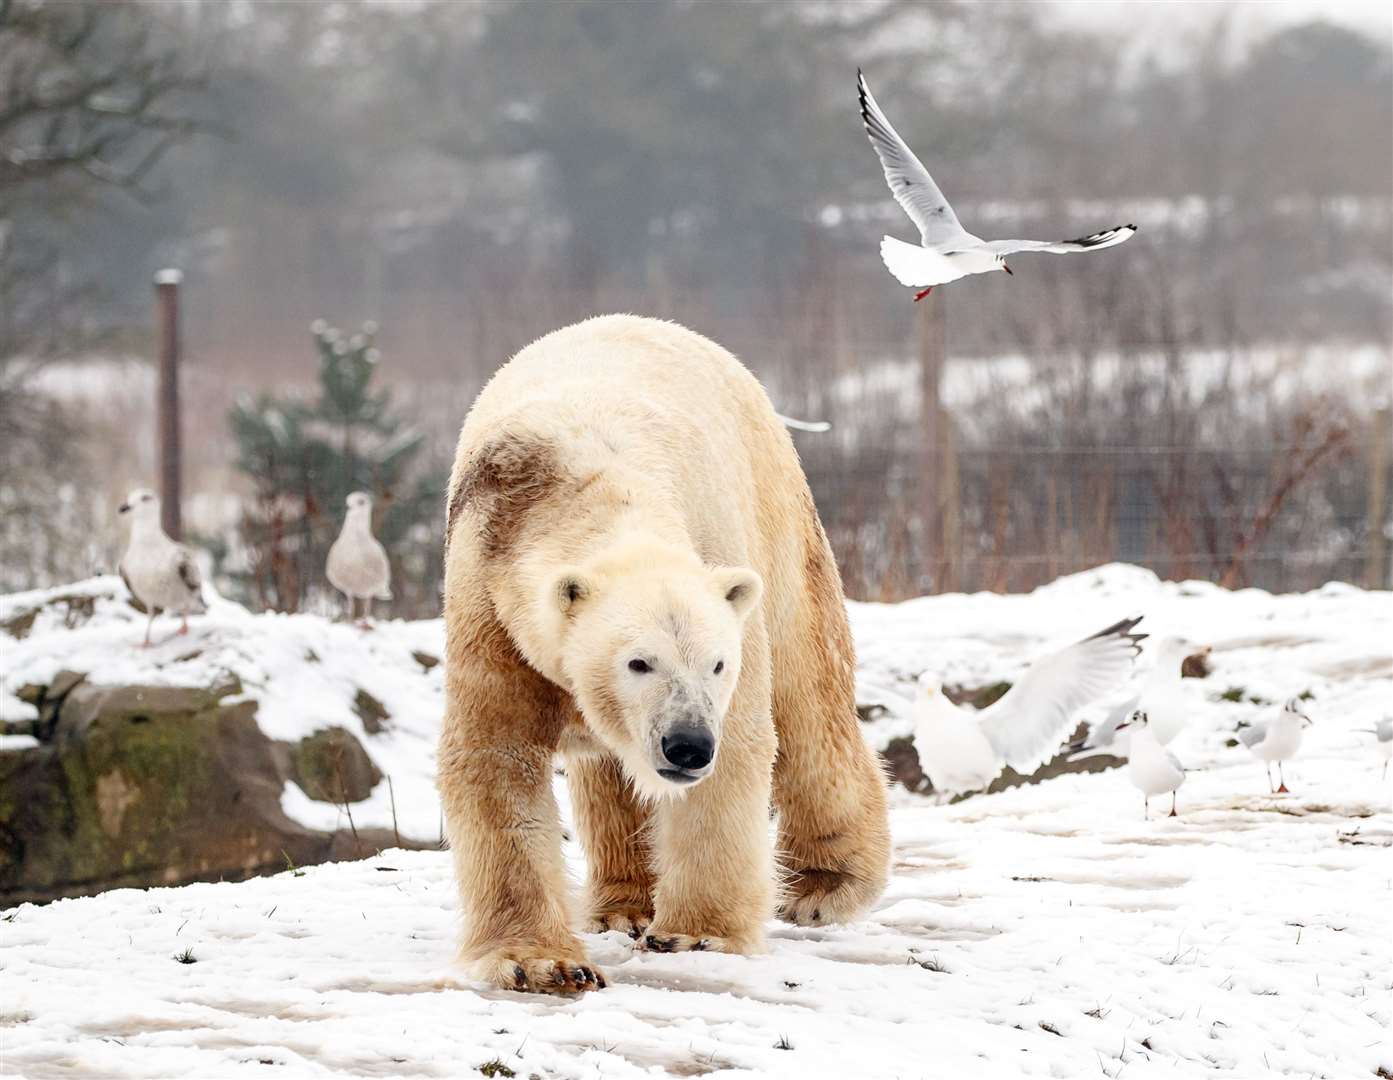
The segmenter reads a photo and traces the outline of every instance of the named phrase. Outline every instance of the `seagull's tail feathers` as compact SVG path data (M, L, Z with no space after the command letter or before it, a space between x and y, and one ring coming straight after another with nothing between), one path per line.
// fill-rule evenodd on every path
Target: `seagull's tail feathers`
M891 274L903 285L916 288L944 284L964 276L966 272L950 259L936 251L886 235L882 238L880 249L883 262Z

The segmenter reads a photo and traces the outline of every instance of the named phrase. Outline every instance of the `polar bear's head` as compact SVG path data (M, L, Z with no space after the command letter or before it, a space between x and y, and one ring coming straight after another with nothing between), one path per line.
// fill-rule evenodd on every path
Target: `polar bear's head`
M707 776L716 766L725 718L740 674L745 621L763 594L761 578L749 568L705 567L691 553L649 546L616 552L584 566L563 569L551 579L544 602L553 614L562 673L593 735L619 758L638 791L649 796L669 796Z

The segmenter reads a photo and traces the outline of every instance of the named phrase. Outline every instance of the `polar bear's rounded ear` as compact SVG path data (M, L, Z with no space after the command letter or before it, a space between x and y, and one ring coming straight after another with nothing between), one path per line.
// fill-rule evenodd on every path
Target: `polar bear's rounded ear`
M565 615L572 615L578 606L594 593L594 588L590 578L577 568L568 568L560 573L555 579L551 591L553 599L561 613Z
M763 587L762 580L758 574L748 568L728 567L715 568L711 573L715 586L726 601L732 605L740 618L745 618L761 598Z

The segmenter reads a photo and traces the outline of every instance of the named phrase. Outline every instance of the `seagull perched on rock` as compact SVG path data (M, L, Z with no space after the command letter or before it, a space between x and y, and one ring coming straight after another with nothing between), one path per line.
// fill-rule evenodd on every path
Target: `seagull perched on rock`
M1270 791L1274 793L1289 793L1282 774L1282 762L1295 756L1301 745L1304 728L1312 724L1299 698L1291 698L1282 706L1275 719L1238 730L1237 737L1254 755L1266 765ZM1278 765L1280 786L1272 790L1271 765L1275 761Z
M341 532L329 550L326 565L326 575L331 584L350 599L350 618L357 618L357 601L364 601L363 623L369 618L373 599L390 600L390 565L385 549L372 533L371 518L372 503L369 494L359 491L346 496L347 513Z
M1360 729L1376 736L1376 749L1383 762L1381 779L1386 779L1390 760L1393 756L1393 718L1385 717L1372 729Z
M985 241L963 229L952 207L920 161L894 129L872 95L863 74L857 70L862 120L881 163L892 194L920 231L921 241L917 246L885 235L881 243L882 259L892 275L904 285L923 289L914 296L916 302L928 295L934 287L971 274L998 271L1012 272L1004 260L1007 254L1033 251L1064 253L1098 250L1122 243L1138 230L1133 224L1119 226L1076 239L1059 241L1007 240Z
M138 489L131 492L118 511L131 516L131 528L128 546L118 565L118 571L130 592L148 610L149 618L142 647L148 647L154 619L161 611L181 615L180 635L188 632L187 615L206 612L201 590L201 576L193 551L171 539L161 527L159 498L148 489Z
M1106 717L1068 747L1069 753L1083 757L1105 752L1126 754L1129 735L1121 734L1132 714L1139 709L1147 714L1150 733L1162 746L1170 744L1188 723L1189 709L1183 693L1182 670L1186 657L1197 650L1197 646L1183 638L1171 636L1160 640L1156 653L1156 662L1135 695L1110 711Z
M1119 727L1129 732L1128 774L1132 782L1144 794L1144 820L1149 818L1149 798L1169 792L1172 796L1171 818L1176 816L1176 792L1184 780L1184 769L1177 757L1161 744L1152 729L1147 712L1135 709Z
M1144 635L1131 633L1141 616L1121 621L1077 643L1036 661L1013 687L995 703L977 713L949 702L937 682L923 678L914 710L916 724L915 743L923 770L937 790L951 795L987 787L1006 765L1025 775L1055 755L1078 710L1126 681Z

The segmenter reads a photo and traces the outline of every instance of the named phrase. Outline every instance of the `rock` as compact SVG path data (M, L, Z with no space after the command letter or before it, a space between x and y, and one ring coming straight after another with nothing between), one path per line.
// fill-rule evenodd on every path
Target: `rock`
M226 680L208 688L169 686L132 686L110 687L79 684L63 700L56 736L60 739L81 737L89 726L100 717L112 722L129 721L135 724L145 723L155 716L190 718L214 707L223 698L241 693L241 682L234 676L228 676Z
M892 780L900 782L908 791L916 793L932 791L932 786L922 769L913 739L909 737L899 737L890 740L881 754Z
M229 678L207 687L97 686L70 672L32 696L54 716L50 742L0 754L0 906L89 894L107 889L242 878L330 860L360 857L399 842L390 829L316 831L290 820L281 809L281 793L292 778L336 802L364 798L381 776L356 739L343 728L328 728L295 745L274 742L259 730L254 700L227 700L241 694L241 684ZM401 846L426 847L403 836Z
M31 607L14 609L0 625L0 629L16 640L24 639L29 635L40 612L46 607L62 609L63 625L70 630L82 625L91 618L95 610L97 595L86 593L48 595L42 602Z
M356 738L343 727L329 727L317 731L295 744L290 753L292 778L310 798L342 805L367 799L382 776Z
M1181 671L1182 678L1207 678L1213 671L1211 659L1212 646L1205 646L1197 652L1188 656L1183 659Z
M353 710L363 724L365 730L370 734L379 734L384 731L390 718L390 714L382 703L370 693L360 688L355 696Z
M429 671L435 667L440 663L440 659L433 655L423 651L415 650L411 655L416 661L425 671Z
M46 700L61 699L86 678L85 674L61 669L56 675L44 694Z

